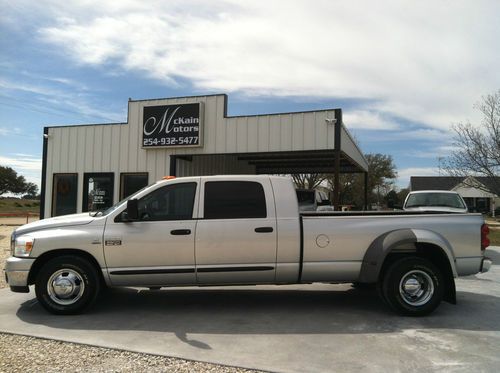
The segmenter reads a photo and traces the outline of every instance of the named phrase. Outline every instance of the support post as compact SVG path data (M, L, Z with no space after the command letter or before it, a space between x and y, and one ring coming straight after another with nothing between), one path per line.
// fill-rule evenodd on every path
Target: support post
M340 173L341 143L341 135L342 117L342 113L341 109L336 109L335 112L334 142L334 178L333 203L335 211L340 211L340 181L339 179Z
M45 210L46 196L47 192L46 189L47 167L47 156L49 131L49 127L44 127L43 132L43 138L42 161L41 183L40 198L40 219L45 219ZM51 203L54 203L51 198Z
M364 210L367 211L368 209L368 172L364 172Z

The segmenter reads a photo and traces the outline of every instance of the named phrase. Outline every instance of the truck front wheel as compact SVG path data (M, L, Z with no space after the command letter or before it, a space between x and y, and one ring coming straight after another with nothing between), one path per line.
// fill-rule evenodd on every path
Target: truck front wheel
M387 270L383 279L382 288L383 297L391 308L398 313L410 316L421 316L429 314L437 308L443 298L444 290L444 282L442 273L433 263L428 260L418 257L407 257L395 261Z
M35 290L37 298L41 305L50 312L56 314L73 314L80 313L94 302L99 292L100 284L98 274L94 266L85 259L77 256L63 256L52 259L44 264L37 276L35 283Z

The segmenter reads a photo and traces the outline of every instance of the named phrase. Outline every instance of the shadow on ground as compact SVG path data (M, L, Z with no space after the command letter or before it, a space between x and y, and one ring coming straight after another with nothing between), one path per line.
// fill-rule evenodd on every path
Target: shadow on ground
M375 292L332 285L332 291L322 290L285 290L223 289L219 290L205 289L171 289L152 291L124 288L108 290L95 307L85 314L74 316L56 316L48 314L34 299L23 303L16 314L24 322L60 329L82 329L89 330L170 332L176 334L178 338L199 348L207 348L186 338L187 333L231 334L293 334L390 333L411 328L416 329L448 329L496 331L500 330L500 298L489 295L458 291L458 305L454 306L444 303L430 316L422 318L401 317L394 314L380 301Z

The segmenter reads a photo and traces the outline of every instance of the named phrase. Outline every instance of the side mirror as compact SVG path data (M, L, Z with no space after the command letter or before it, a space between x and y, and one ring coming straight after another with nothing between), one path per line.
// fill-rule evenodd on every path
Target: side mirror
M135 221L139 220L138 204L138 200L136 199L131 199L127 201L127 209L122 215L125 221Z

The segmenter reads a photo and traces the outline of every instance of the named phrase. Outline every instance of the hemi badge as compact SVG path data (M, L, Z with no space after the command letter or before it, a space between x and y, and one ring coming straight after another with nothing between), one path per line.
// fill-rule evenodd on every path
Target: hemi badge
M110 240L105 240L105 245L108 246L117 246L122 244L122 241L119 239L114 239Z

